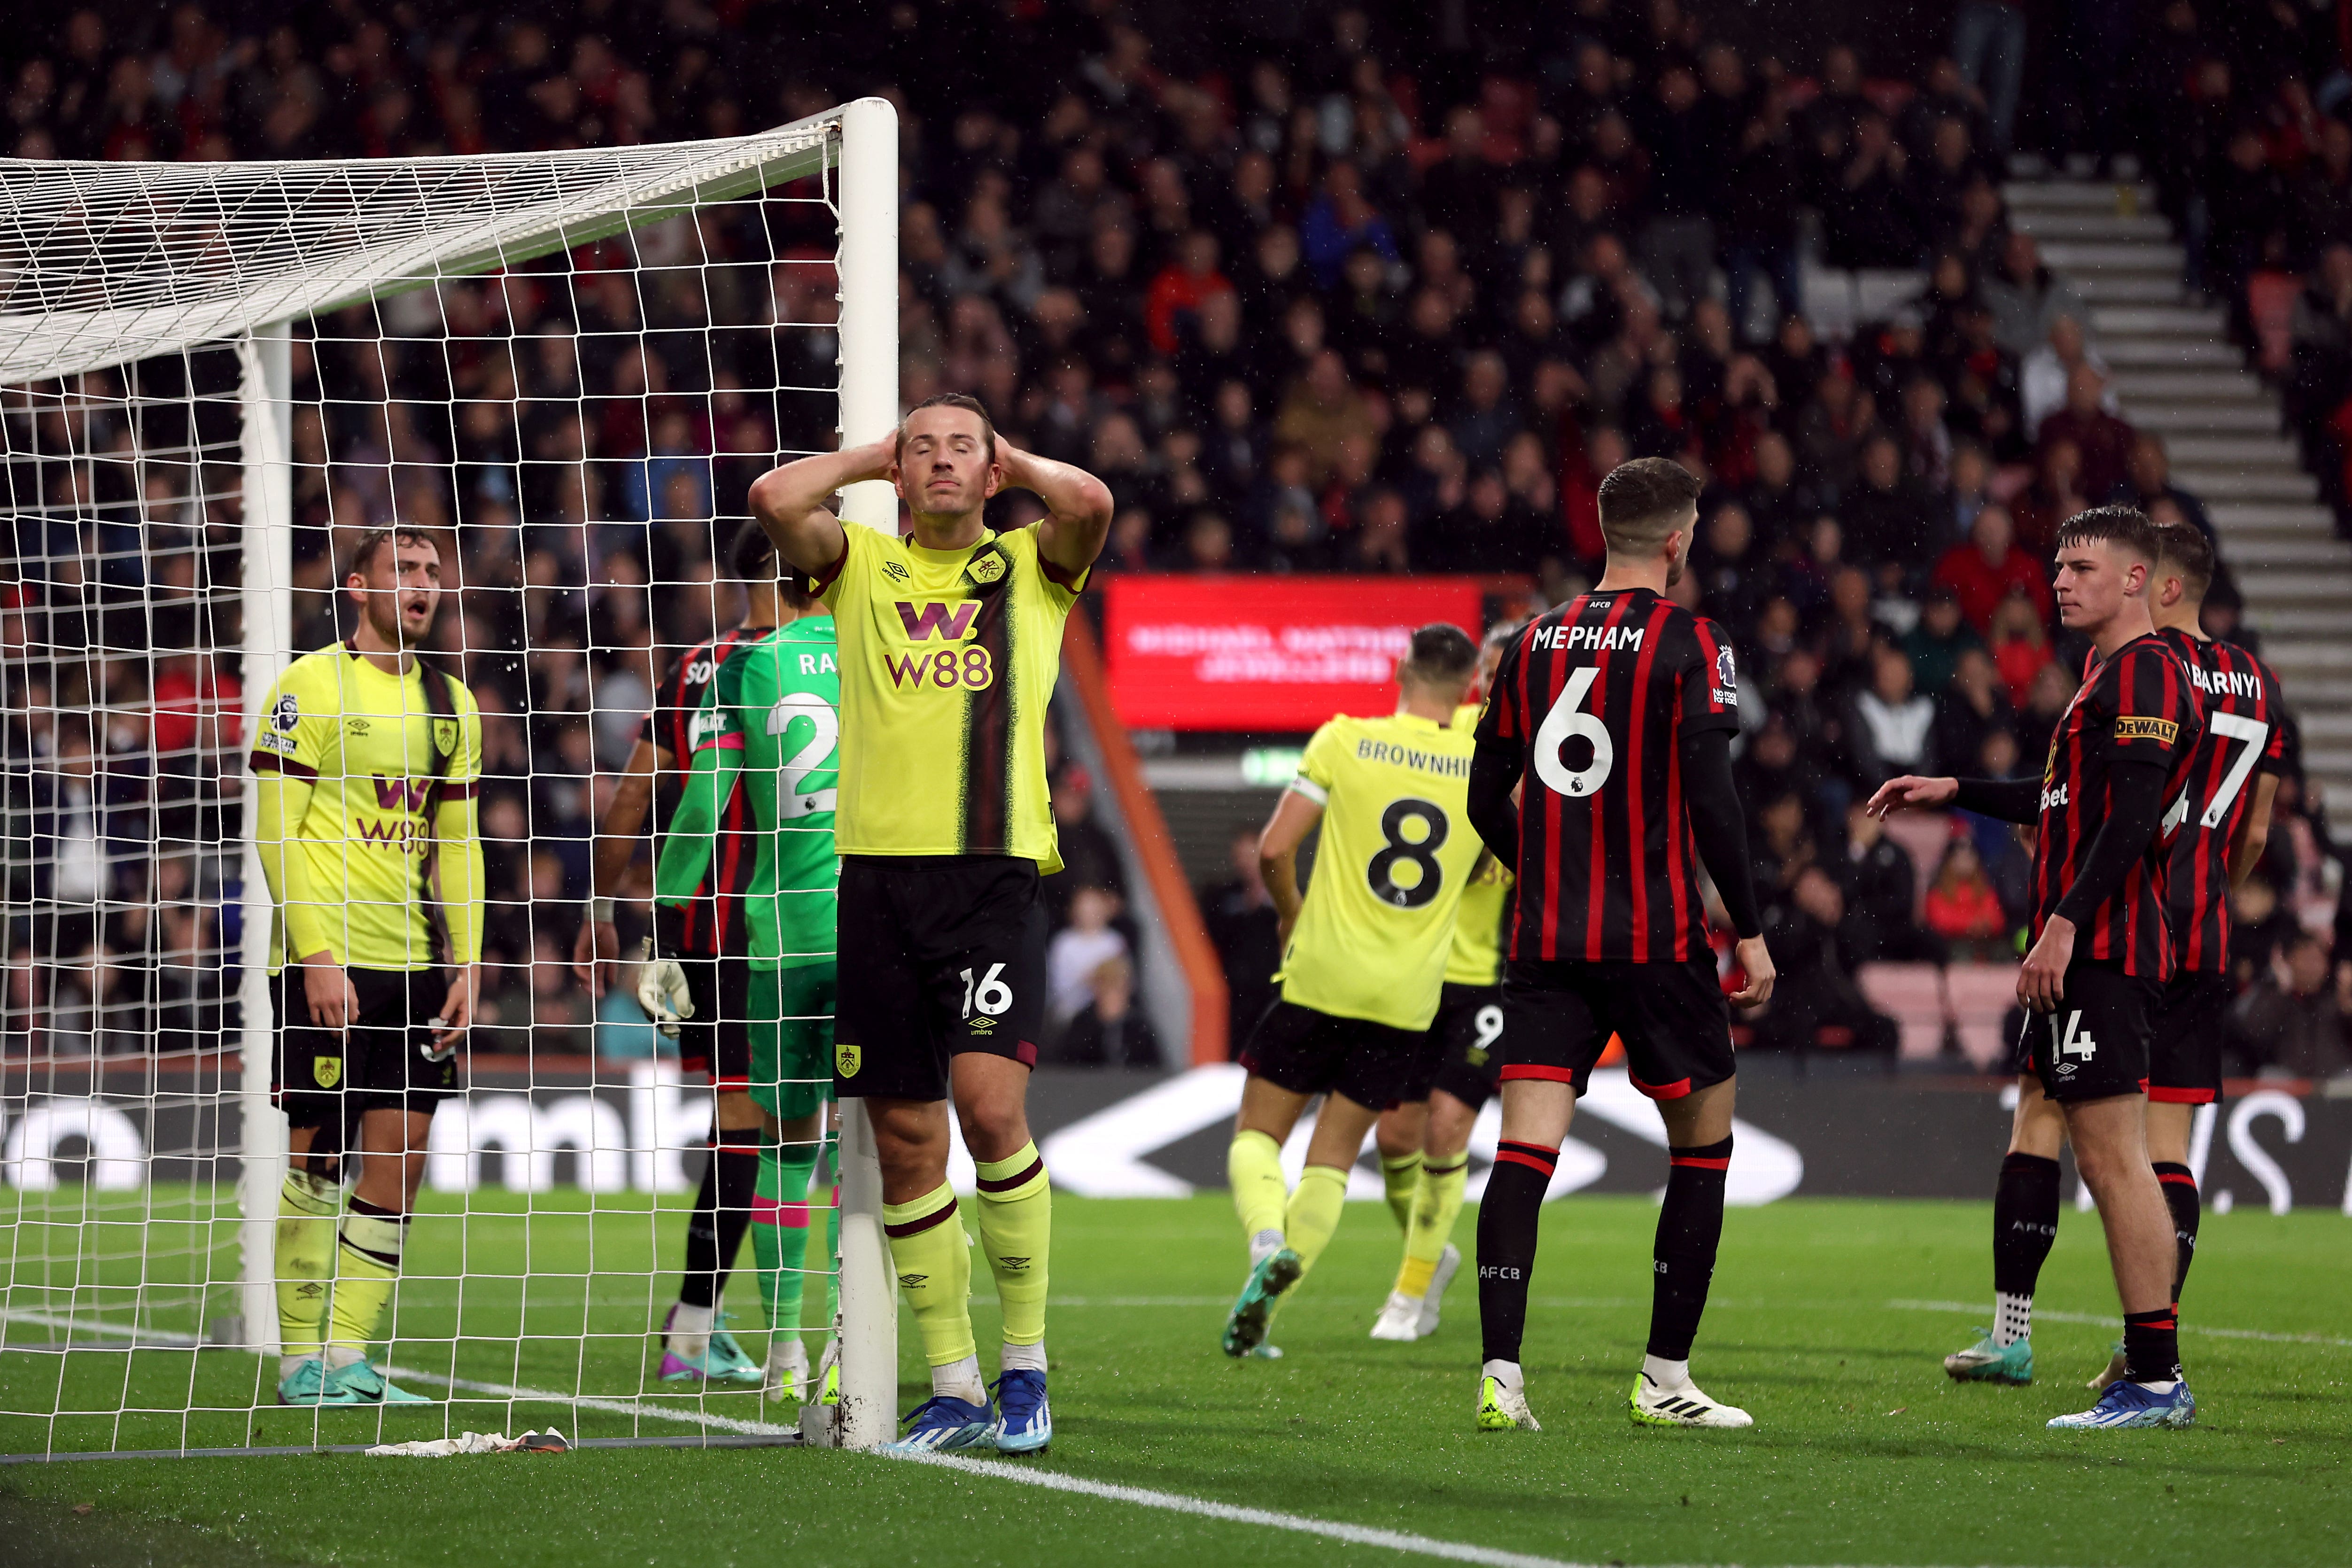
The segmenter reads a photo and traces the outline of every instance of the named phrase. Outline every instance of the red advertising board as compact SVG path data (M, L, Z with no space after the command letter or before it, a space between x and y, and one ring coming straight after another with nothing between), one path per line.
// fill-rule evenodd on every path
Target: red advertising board
M1469 576L1383 577L1142 574L1107 577L1105 634L1108 680L1119 718L1129 728L1268 731L1308 731L1337 713L1384 713L1394 706L1393 670L1414 628L1434 621L1451 621L1477 637L1492 580Z

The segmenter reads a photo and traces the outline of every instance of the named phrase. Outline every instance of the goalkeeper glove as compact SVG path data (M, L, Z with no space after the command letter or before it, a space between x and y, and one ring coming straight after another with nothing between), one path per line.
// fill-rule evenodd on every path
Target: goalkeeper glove
M694 1017L695 1010L684 968L674 959L654 957L652 938L641 942L639 958L641 966L635 990L637 1001L663 1036L677 1039L680 1022Z

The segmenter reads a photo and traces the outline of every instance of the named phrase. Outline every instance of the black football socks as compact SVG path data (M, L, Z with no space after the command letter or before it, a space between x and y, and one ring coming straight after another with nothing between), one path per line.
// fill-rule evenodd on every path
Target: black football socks
M2124 1348L2126 1380L2138 1384L2164 1384L2179 1381L2183 1375L2179 1354L2177 1313L2168 1308L2148 1312L2124 1315Z
M1518 1363L1526 1320L1528 1296L1538 1240L1541 1206L1556 1166L1558 1148L1506 1141L1499 1145L1481 1204L1477 1230L1477 1270L1484 1362Z
M2176 1273L2172 1288L2173 1306L2178 1309L2188 1272L2193 1261L2200 1215L2200 1194L2194 1175L2185 1164L2159 1161L2152 1165L2173 1221L2177 1247Z
M1721 1233L1728 1167L1734 1140L1727 1136L1717 1142L1701 1146L1670 1148L1670 1171L1655 1235L1653 1313L1646 1353L1668 1363L1685 1363L1706 1302Z
M1995 1198L1994 1279L1996 1293L1995 1343L2002 1348L2030 1336L2032 1303L2040 1270L2053 1243L2060 1213L2060 1165L2054 1159L2011 1152L2002 1161Z
M687 1229L684 1268L679 1300L690 1307L715 1308L750 1222L757 1188L762 1130L756 1128L721 1131L715 1133L710 1155Z

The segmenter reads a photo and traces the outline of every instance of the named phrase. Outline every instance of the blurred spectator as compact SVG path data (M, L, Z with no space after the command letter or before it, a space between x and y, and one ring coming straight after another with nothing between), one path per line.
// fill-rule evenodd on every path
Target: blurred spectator
M1930 695L1939 697L1949 684L1960 657L1971 648L1982 648L1982 639L1965 621L1958 595L1948 585L1937 585L1928 592L1917 623L1902 635L1897 645L1911 661L1918 687Z
M2015 956L2009 941L2008 917L1979 858L1974 840L1962 829L1953 835L1925 897L1925 919L1927 929L1947 944L1952 961L1982 963L1996 963Z
M1996 731L2015 732L2019 722L2015 708L2003 686L1990 652L1973 641L1958 656L1951 682L1937 698L1937 711L1930 743L1939 771L1956 773L1976 773L1987 740Z
M2026 702L2044 668L2055 668L2045 626L2025 593L2013 591L1997 605L1990 630L1990 647L1995 669L2012 703Z
M1123 908L1119 897L1106 887L1084 886L1071 897L1067 923L1052 936L1047 953L1047 1025L1057 1030L1087 1002L1091 974L1099 964L1113 957L1124 957L1129 952L1128 939L1111 926Z
M2011 593L2022 593L2038 615L2045 618L2053 611L2045 564L2016 544L2012 518L2006 509L1990 505L1981 509L1970 528L1968 542L1952 546L1936 565L1932 582L1953 594L1968 624L1981 635L1990 633L1995 610Z
M1123 954L1106 958L1087 975L1087 1000L1066 1022L1059 1039L1044 1059L1066 1065L1158 1069L1164 1065L1161 1044L1148 1019L1135 1004L1133 966Z
M2089 346L2081 322L2073 315L2061 315L2051 326L2047 340L2024 356L2020 370L2020 393L2025 429L2039 432L2049 416L2066 405L2074 372L2088 367L2102 379L2100 405L2107 414L2117 414L2120 407L2111 386L2105 384L2109 368L2104 358Z
M2299 931L2231 1007L2227 1022L2227 1045L2242 1068L2263 1076L2325 1081L2352 1072L2352 1049L2347 1049L2347 1012L2330 973L2328 943L2316 933Z
M1755 1024L1756 1047L1804 1052L1818 1049L1864 1051L1893 1057L1899 1034L1894 1022L1873 1010L1857 987L1840 947L1839 933L1846 917L1844 896L1836 880L1819 866L1808 866L1797 874L1785 896L1773 900L1767 912L1767 939L1779 975L1773 997Z
M1853 700L1853 721L1849 729L1853 775L1859 794L1867 795L1892 777L1904 773L1934 773L1941 771L1931 742L1937 711L1934 699L1916 690L1910 659L1896 648L1881 646L1873 658L1870 685Z
M1865 811L1866 800L1857 798L1845 811L1846 860L1842 878L1846 910L1840 930L1848 960L1856 965L1873 962L1933 961L1941 957L1941 950L1926 938L1916 920L1916 869L1908 852L1885 835L1884 822Z
M1981 280L1981 289L1991 313L1995 340L2009 354L2021 359L2044 342L2059 317L2088 320L2087 307L2079 290L2071 283L2055 277L2042 262L2036 241L2021 230L2011 230L2004 241L1998 266Z
M2038 439L2044 453L2063 443L2075 447L2081 462L2078 493L2086 498L2104 498L2113 494L2125 480L2135 438L2134 429L2103 405L2107 396L2104 375L2086 363L2069 371L2064 405L2043 419L2038 429Z
M1226 977L1230 1012L1228 1037L1236 1050L1277 993L1273 979L1282 962L1273 900L1263 883L1257 855L1258 833L1254 827L1236 828L1229 843L1232 879L1203 889L1199 898L1204 921Z

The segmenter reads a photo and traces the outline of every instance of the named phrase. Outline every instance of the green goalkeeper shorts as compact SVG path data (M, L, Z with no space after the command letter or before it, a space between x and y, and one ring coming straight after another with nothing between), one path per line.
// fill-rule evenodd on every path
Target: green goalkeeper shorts
M751 970L750 1011L751 1093L756 1103L782 1121L813 1115L832 1100L832 1063L836 965L827 962L792 967Z

